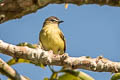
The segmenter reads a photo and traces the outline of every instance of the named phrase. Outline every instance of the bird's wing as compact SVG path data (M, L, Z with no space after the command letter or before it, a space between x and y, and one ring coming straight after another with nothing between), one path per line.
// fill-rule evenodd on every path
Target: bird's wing
M66 50L66 42L64 36L62 32L59 33L59 34L62 39L64 42L64 53Z
M41 35L42 29L39 34L39 44L42 49L44 49L42 43L41 39Z

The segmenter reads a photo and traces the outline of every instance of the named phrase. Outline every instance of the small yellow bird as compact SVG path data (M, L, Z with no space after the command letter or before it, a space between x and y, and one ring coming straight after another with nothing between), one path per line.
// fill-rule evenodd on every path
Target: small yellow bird
M41 31L40 32L39 38L40 42L40 44L41 44L43 49L48 51L51 50L52 50L54 54L61 54L65 53L66 49L66 44L64 36L62 32L59 28L59 24L63 22L65 22L60 20L56 17L52 16L48 18L47 18L44 23Z

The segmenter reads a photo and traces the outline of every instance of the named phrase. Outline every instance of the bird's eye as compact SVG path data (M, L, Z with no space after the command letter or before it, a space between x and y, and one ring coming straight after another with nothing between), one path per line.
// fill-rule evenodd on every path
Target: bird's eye
M54 22L56 20L52 19L50 21Z
M58 22L58 20L54 19L49 20L53 22Z

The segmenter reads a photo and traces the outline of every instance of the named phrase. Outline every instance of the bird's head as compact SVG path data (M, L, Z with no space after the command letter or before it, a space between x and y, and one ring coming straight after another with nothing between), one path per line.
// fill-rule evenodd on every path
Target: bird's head
M45 21L44 24L61 24L59 23L65 22L60 20L56 17L54 16L50 16L52 17L48 17Z

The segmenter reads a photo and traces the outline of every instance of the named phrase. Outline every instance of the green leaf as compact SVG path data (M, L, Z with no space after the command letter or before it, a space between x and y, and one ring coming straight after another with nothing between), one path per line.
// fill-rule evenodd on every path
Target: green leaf
M66 74L61 75L58 80L82 80L80 78L68 73L64 73Z
M30 48L34 48L34 49L39 47L40 46L36 44L32 44L25 42L17 44L17 46L26 46Z
M22 59L20 58L18 59L13 58L11 59L6 63L11 66L12 65L20 63L30 63L30 61L28 60Z
M63 72L68 73L81 79L82 80L94 80L92 77L85 73L80 71L68 69L64 69L60 72Z
M19 63L31 63L32 65L32 62L31 61L20 58L17 59L13 58L11 59L6 63L11 66ZM45 66L41 63L40 64L36 64L34 65L39 66L44 69L45 69Z
M111 80L116 80L120 79L120 73L115 73L111 78Z
M7 80L13 80L9 78L8 78Z
M58 76L58 73L57 72L53 72L53 73L50 78L50 80L57 80Z
M83 80L94 80L94 78L93 78L89 75L85 73L80 71L79 74L79 78Z
M46 76L44 79L45 80L49 80Z

